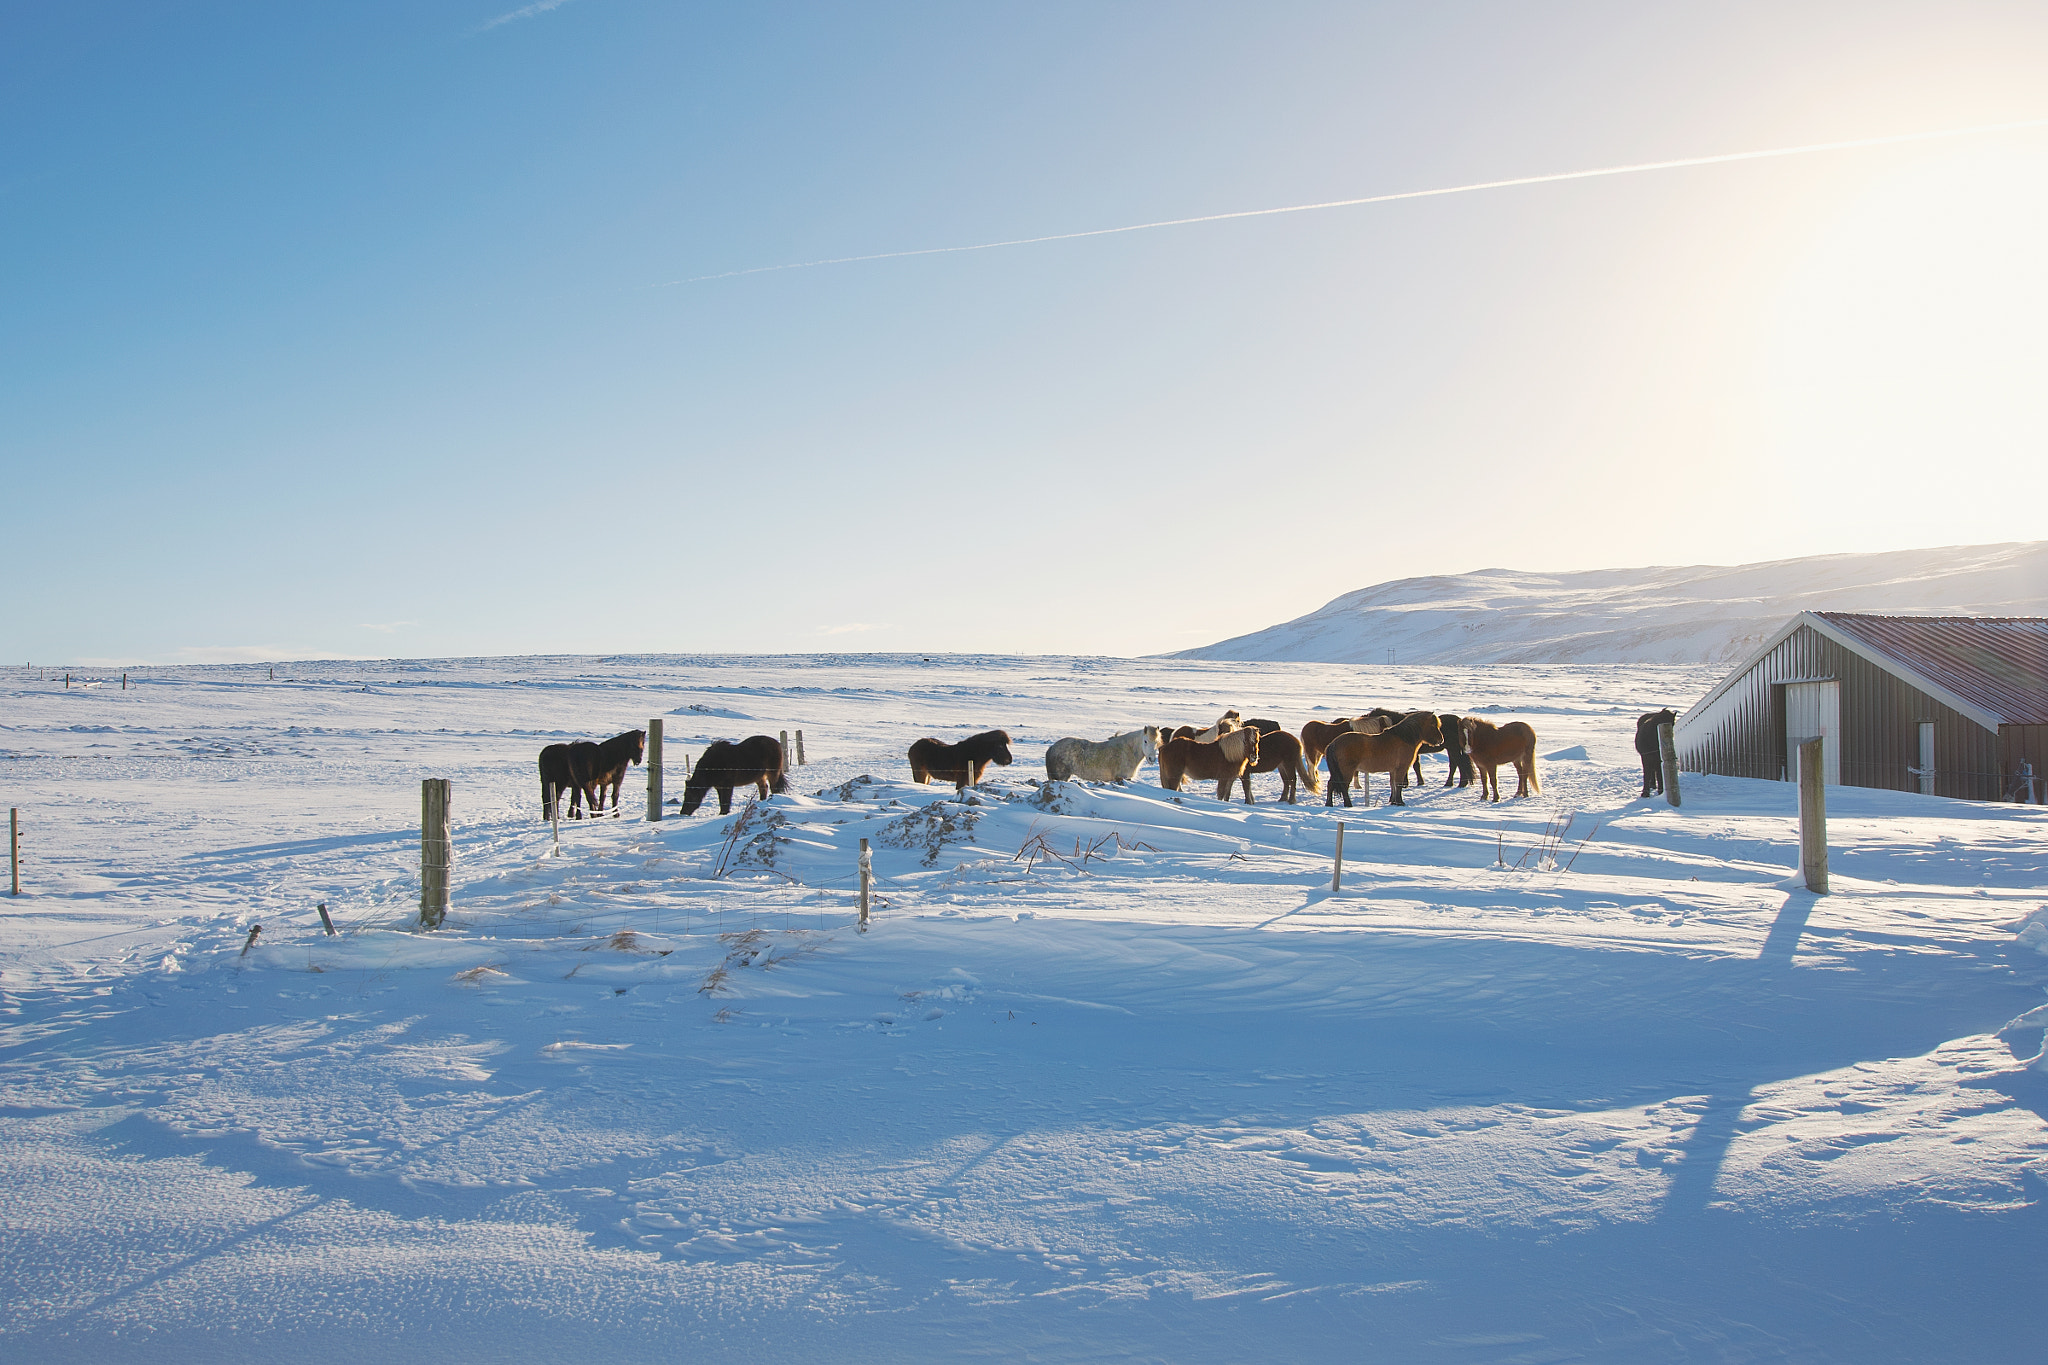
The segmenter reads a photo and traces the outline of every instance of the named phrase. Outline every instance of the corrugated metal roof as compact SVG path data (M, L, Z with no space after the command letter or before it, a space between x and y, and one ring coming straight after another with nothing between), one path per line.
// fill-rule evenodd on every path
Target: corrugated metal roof
M1919 674L2000 717L2007 724L2048 724L2048 618L1886 616L1836 612L1815 612L1818 617L1878 655Z

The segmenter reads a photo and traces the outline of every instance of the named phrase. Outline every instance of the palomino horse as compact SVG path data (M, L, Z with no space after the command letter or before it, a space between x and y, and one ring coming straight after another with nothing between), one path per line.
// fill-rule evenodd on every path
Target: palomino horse
M1661 794L1665 789L1658 727L1664 724L1674 724L1676 717L1671 709L1667 708L1640 716L1636 724L1635 747L1641 760L1643 772L1642 797L1646 798L1654 792Z
M1231 787L1259 757L1260 739L1257 730L1237 729L1225 733L1212 743L1202 743L1190 738L1174 738L1159 747L1160 785L1168 791L1179 791L1184 778L1218 782L1217 799L1228 803Z
M1270 732L1260 731L1248 722L1245 730L1259 735L1256 763L1246 769L1240 779L1246 804L1253 803L1251 776L1277 771L1282 778L1282 802L1293 803L1297 800L1298 783L1305 783L1312 793L1320 793L1321 785L1315 769L1303 765L1301 744L1297 737L1276 727Z
M1075 737L1061 738L1048 747L1045 758L1048 777L1053 780L1079 779L1100 782L1127 783L1146 760L1156 758L1160 733L1156 727L1146 726L1141 729L1114 736L1105 741L1095 742Z
M542 789L543 820L555 819L555 809L549 804L549 790L552 786L556 800L566 793L570 801L570 818L582 818L582 807L587 804L593 817L604 809L603 794L608 787L614 816L617 812L618 793L627 767L643 761L645 730L632 730L599 744L586 741L548 745L539 754L538 765Z
M960 791L980 781L987 765L1009 766L1013 762L1007 731L994 730L972 736L956 744L948 744L929 737L918 740L908 750L913 780L921 785L934 778L953 782Z
M1523 722L1515 721L1499 726L1478 717L1465 717L1462 722L1467 748L1481 778L1482 798L1497 802L1500 798L1496 768L1503 762L1512 762L1518 779L1516 797L1540 792L1535 759L1536 735L1532 727Z
M1403 796L1407 775L1423 743L1442 743L1440 722L1435 714L1418 710L1378 733L1369 734L1356 731L1338 736L1324 753L1332 775L1326 793L1326 805L1332 804L1335 795L1341 791L1346 807L1352 806L1350 788L1353 777L1362 773L1387 772L1392 790L1391 805L1406 805Z
M757 735L740 742L719 740L710 745L698 760L687 781L680 810L685 817L695 813L710 788L718 790L720 815L730 814L734 787L755 784L761 798L787 791L785 755L778 739L765 735Z

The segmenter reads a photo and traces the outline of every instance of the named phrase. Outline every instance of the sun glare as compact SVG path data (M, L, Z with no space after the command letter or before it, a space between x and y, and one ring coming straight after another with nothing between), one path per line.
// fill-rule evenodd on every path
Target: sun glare
M2039 484L2044 438L2048 438L2048 255L2048 137L2036 136L1941 148L1873 184L1818 231L1784 283L1761 355L1766 448L1785 491L1813 495L1864 523L1937 534L1928 521L1963 511L1931 490L1973 487L1978 516L2024 517L2015 495Z

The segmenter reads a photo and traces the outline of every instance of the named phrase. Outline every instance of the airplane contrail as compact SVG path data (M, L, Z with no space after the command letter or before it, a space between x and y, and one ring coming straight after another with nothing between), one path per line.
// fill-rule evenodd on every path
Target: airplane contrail
M969 244L875 253L749 268L669 281L659 288L760 274L842 264L980 251L1224 221L1343 208L1507 188L1764 159L1779 158L2035 128L2048 126L2048 117L2026 120L1658 161L1504 179L1314 203L1204 215L1087 230Z

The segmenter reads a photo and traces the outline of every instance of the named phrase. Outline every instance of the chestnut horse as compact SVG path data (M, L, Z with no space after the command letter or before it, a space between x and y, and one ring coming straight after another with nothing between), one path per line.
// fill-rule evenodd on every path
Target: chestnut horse
M1403 796L1408 771L1423 743L1442 743L1441 724L1436 714L1418 710L1378 733L1351 732L1333 739L1325 755L1331 773L1325 805L1333 804L1334 796L1341 791L1346 807L1352 806L1350 788L1353 777L1362 773L1387 772L1392 790L1391 805L1406 805Z
M1536 735L1532 727L1517 720L1500 726L1477 717L1465 717L1462 722L1467 750L1481 777L1482 799L1500 800L1497 769L1502 762L1512 762L1518 779L1516 798L1540 792L1535 755Z
M1246 730L1259 735L1256 762L1244 771L1240 779L1246 804L1253 804L1251 777L1256 774L1279 772L1282 784L1281 801L1288 803L1297 802L1297 783L1306 783L1311 793L1320 793L1321 785L1315 769L1303 765L1301 744L1298 738L1275 726L1270 732L1259 730L1254 723L1247 723Z
M1238 729L1223 733L1215 742L1203 743L1190 738L1177 737L1159 746L1160 785L1166 790L1179 792L1184 777L1200 781L1215 780L1218 784L1217 798L1227 803L1230 798L1230 789L1258 759L1260 750L1259 732L1251 729Z
M1359 717L1341 717L1333 722L1310 721L1305 723L1300 732L1305 767L1312 772L1323 762L1329 744L1344 733L1377 733L1391 722L1370 715Z
M756 784L760 797L787 792L785 755L778 739L765 735L757 735L740 742L720 740L710 745L698 760L687 781L680 810L684 817L694 814L704 800L707 790L715 788L719 796L719 814L730 814L734 787Z
M987 765L992 762L999 766L1011 766L1010 736L1004 730L994 730L972 736L956 744L949 744L927 737L914 742L908 751L913 780L924 785L934 778L953 782L960 791L980 781Z
M554 819L556 811L549 803L549 788L553 787L556 800L566 793L570 799L570 818L582 818L582 807L587 804L593 817L604 809L604 791L609 788L613 813L617 814L618 794L627 767L643 761L645 730L633 730L601 743L583 741L545 746L539 755L538 766L542 789L543 821Z

